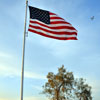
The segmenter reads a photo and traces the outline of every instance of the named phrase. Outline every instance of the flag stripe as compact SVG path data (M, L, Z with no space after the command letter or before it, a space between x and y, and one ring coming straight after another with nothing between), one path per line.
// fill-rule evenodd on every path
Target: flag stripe
M66 37L72 37L77 35L74 34L70 34L72 35L66 34L53 34L50 32L48 32L44 30L37 29L35 28L36 29L30 28L28 29L33 30L44 33L45 34L47 34L52 36L56 36L61 37L59 36Z
M38 23L33 23L35 24L31 23L30 23L29 27L33 27L31 26L35 27L33 26L38 26L50 29L60 30L63 29L67 29L68 31L68 29L73 31L74 30L76 32L78 31L76 30L72 27L66 26L62 26L52 27L46 26L42 24ZM76 34L77 34L78 33L76 33Z
M40 35L47 37L56 39L61 40L77 40L77 37L76 36L70 37L67 36L67 37L64 36L63 38L60 34L59 38L58 36L53 36L46 34L48 33L44 34L43 32L39 32L36 30L27 29L29 30L27 31L33 32Z
M34 21L34 25L32 22L32 25L30 21L30 27L35 26L39 26L49 30L59 32L60 31L64 31L73 32L77 32L77 30L75 28L66 26L53 27L47 26L49 25L44 25L44 23L40 24L38 20L37 19L36 24ZM38 22L38 23L37 24L37 22Z
M69 24L67 22L63 21L51 21L50 24L62 24L60 23L65 24Z
M62 18L57 17L59 16L51 16L50 14L50 20L57 19L65 20Z
M56 15L57 16L55 13L49 12L50 15Z
M55 24L49 25L51 24L46 24L42 22L35 19L33 20L34 19L30 19L30 24L34 24L32 25L37 24L39 24L46 27L54 29L56 28L59 29L59 27L65 27L70 28L68 27L76 29L73 27L71 26L73 25L67 24L62 23L64 24L60 23L61 24Z
M34 28L39 28L40 27L42 29L46 29L52 32L52 31L56 33L59 32L69 32L70 35L70 32L76 32L77 34L77 30L74 30L72 27L72 30L69 26L69 29L65 27L66 28L63 27L62 29L62 27L58 29L54 29L47 27L44 26L39 24L30 24L29 27Z
M52 34L56 34L63 35L61 34L66 35L66 34L69 35L73 35L73 34L77 35L75 31L74 29L74 31L70 30L69 31L63 30L63 32L61 28L61 30L53 30L47 29L44 27L45 28L38 26L40 25L36 26L33 26L29 25L30 30L31 29L35 29L42 30L48 32Z
M58 21L59 23L59 21L66 22L62 19L53 19L49 21L52 22ZM68 23L67 22L67 24L68 24Z
M49 32L56 34L61 34L59 33L64 34L76 34L77 35L76 31L77 32L76 30L65 29L61 29L55 30L57 29L51 29L38 25L29 25L29 27L43 30Z

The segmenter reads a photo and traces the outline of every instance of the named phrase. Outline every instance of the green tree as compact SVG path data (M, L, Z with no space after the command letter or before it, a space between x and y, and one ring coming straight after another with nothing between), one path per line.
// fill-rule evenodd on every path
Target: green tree
M80 79L76 79L75 86L76 84L76 88L75 93L77 97L78 98L80 99L78 100L92 100L91 91L91 86L90 86L87 84L86 84L84 79L82 78L78 78Z
M84 80L82 78L78 79L75 79L73 74L72 72L68 72L64 67L63 65L62 67L58 68L58 73L56 74L52 73L54 72L49 72L47 76L48 81L47 81L43 87L43 91L42 93L49 97L50 100L92 100L91 93L91 87L84 83Z

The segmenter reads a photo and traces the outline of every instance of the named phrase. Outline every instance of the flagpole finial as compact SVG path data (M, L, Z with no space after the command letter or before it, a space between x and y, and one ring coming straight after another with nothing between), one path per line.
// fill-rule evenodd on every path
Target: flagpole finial
M28 4L28 0L26 0L26 7Z
M29 0L26 0L26 4L28 1Z

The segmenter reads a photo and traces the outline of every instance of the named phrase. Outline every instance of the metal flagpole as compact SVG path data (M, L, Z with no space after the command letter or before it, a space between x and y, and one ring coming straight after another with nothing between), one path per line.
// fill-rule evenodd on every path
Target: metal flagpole
M25 15L25 19L24 30L24 34L23 45L23 49L22 62L22 66L21 79L21 95L20 100L23 100L23 93L24 81L24 66L25 54L25 47L26 35L26 26L27 16L27 12L28 0L26 0L26 6Z

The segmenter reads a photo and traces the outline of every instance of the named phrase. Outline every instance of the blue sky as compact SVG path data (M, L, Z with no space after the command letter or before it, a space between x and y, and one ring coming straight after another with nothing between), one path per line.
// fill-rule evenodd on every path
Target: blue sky
M68 71L72 71L74 73L75 77L82 77L87 80L87 83L92 86L92 92L93 100L100 100L100 84L100 38L100 5L99 7L100 1L98 0L44 0L29 0L29 5L43 9L48 10L57 14L62 17L67 21L71 23L78 31L78 39L76 42L75 40L71 41L61 41L48 38L29 32L28 31L28 36L26 40L26 45L25 70L24 91L24 100L47 100L44 95L38 94L42 91L42 87L46 81L46 76L48 72L52 72L56 73L58 68L62 66L63 63L65 67ZM21 67L22 53L23 33L24 29L25 9L25 0L1 0L0 5L0 100L20 100L20 85ZM27 23L27 27L28 29L29 15L29 11L28 13ZM95 16L95 19L93 21L89 18L92 16Z

